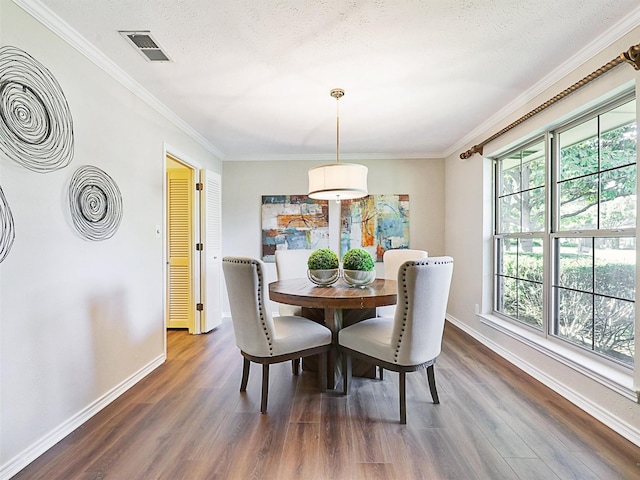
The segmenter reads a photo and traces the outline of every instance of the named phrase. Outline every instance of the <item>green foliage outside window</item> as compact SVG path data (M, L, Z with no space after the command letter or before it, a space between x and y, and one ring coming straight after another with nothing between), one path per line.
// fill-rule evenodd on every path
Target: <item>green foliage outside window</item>
M634 351L635 295L635 266L627 263L610 263L596 269L595 280L593 267L575 255L564 259L557 283L559 294L559 318L555 334L572 342L631 365L633 361ZM518 277L504 276L501 283L503 304L498 310L530 326L541 328L543 315L542 280L541 254L522 255L517 258L514 254L509 256L505 262L504 272L520 272ZM616 298L610 298L610 292L615 292Z
M558 143L559 158L545 162L546 154L544 141L532 144L497 161L496 222L496 311L541 330L544 324L543 257L549 255L549 304L554 306L550 319L549 333L626 364L633 365L635 338L636 170L637 131L635 99L553 135L554 142ZM553 170L555 162L558 167L558 177L549 211L555 212L556 223L547 232L546 205L546 187L547 169ZM549 252L544 252L542 246L544 238L552 240ZM560 232L567 232L566 238L560 238Z

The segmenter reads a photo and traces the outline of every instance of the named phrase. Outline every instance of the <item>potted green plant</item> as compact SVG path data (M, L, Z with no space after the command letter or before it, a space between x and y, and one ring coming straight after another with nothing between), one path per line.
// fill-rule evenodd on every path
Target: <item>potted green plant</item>
M352 286L363 287L373 282L375 278L375 271L374 269L375 263L369 252L360 248L353 248L346 252L343 258L343 277L346 283Z
M339 277L339 259L335 252L334 252L328 248L320 248L312 252L307 262L308 272L308 279L318 286L328 286L334 283Z

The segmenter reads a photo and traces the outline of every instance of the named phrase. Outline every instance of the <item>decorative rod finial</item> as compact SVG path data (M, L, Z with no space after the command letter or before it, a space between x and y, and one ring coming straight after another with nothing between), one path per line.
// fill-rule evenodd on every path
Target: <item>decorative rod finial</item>
M477 153L481 155L483 154L483 145L475 145L470 149L465 152L461 153L460 156L461 159L466 159L470 158L473 154Z
M640 44L630 47L628 51L622 54L624 60L633 66L635 70L640 70Z

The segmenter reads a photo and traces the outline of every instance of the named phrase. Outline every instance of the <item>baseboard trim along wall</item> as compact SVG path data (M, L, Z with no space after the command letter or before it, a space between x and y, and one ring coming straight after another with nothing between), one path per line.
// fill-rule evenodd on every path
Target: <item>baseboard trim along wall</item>
M166 361L166 355L162 354L115 387L64 422L0 467L0 480L8 480L36 459L45 452L95 415L161 365Z
M640 446L640 430L614 416L579 393L567 387L533 365L525 361L491 340L453 316L447 314L446 319L484 345L505 359L560 395L622 436L636 445Z

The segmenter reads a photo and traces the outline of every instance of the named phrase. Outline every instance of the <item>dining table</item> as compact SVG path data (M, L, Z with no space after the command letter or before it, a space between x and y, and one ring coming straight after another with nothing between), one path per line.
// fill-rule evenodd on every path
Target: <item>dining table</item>
M363 287L354 287L347 284L341 279L331 286L318 286L314 284L307 278L294 278L276 281L269 284L269 297L272 301L302 307L302 316L326 325L332 332L334 348L338 346L337 336L340 329L366 319L376 317L376 307L397 304L397 281L387 279L376 279L371 283ZM337 347L328 356L327 375L327 388L334 389L336 384L336 375L340 375ZM376 373L375 366L364 362L353 362L353 375L375 378ZM310 367L302 366L306 369L313 369L311 363L307 361Z

